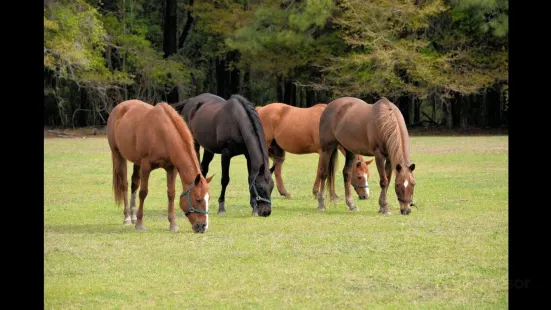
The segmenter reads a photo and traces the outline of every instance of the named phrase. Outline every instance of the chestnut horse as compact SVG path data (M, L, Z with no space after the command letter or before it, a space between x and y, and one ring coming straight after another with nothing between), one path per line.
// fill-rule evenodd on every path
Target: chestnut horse
M178 173L182 182L183 192L180 196L179 204L192 226L193 231L204 233L208 228L209 183L213 176L206 179L202 176L193 145L193 139L189 130L184 122L175 110L166 103L160 103L154 106L138 100L129 100L120 103L113 109L108 118L106 131L109 145L111 150L113 169L113 186L115 201L118 206L124 200L124 224L136 224L135 229L141 231L146 229L143 223L143 205L148 193L148 181L151 172L158 168L164 168L167 174L168 213L169 229L173 232L178 231L174 207L176 174ZM130 210L128 204L127 160L133 163L133 172L131 178L131 191ZM139 188L139 208L136 215L136 195Z
M201 168L203 175L207 174L209 166L215 154L221 154L222 177L221 182L222 187L219 199L219 215L225 214L225 194L229 179L229 173L230 161L232 157L243 154L247 162L249 191L250 195L250 204L252 208L252 215L269 216L271 212L271 195L274 185L269 168L268 154L264 139L263 129L258 114L251 103L241 95L233 95L227 100L213 94L206 93L172 105L183 117L193 134L196 154L199 161L199 149L201 145L204 150Z
M284 186L281 174L286 152L294 154L303 154L320 153L319 136L319 122L321 115L327 104L320 103L308 108L301 108L282 103L272 103L265 106L256 108L261 120L264 131L266 143L269 147L269 155L273 162L271 170L275 169L275 173L277 188L280 194L288 198L292 198ZM356 162L352 171L352 183L360 199L369 199L369 171L368 166L373 160L364 161L362 155L357 155ZM313 188L313 194L315 198L319 192L320 180L317 173ZM338 198L333 185L330 189L331 197L334 200ZM339 147L339 149L345 156L345 150Z
M376 165L380 178L381 194L379 199L380 213L391 214L388 205L386 195L393 170L396 170L395 190L400 206L401 214L407 215L411 212L410 205L412 201L415 183L413 172L416 164L410 162L409 135L401 112L392 102L383 97L374 104L368 104L364 101L353 97L343 97L334 100L328 104L320 119L319 131L320 137L321 153L318 170L321 178L321 188L318 194L319 209L324 210L324 186L327 178L329 186L334 186L335 163L337 158L336 151L338 144L346 150L346 161L343 171L346 202L350 211L358 210L352 199L349 189L350 179L350 172L355 154L370 156L375 156Z

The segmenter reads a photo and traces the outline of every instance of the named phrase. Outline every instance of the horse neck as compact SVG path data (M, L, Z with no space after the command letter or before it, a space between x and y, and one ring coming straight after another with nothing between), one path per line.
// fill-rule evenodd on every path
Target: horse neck
M176 168L180 177L182 185L185 190L194 180L197 175L201 173L197 159L196 155L192 152L183 147L176 149L174 146L178 144L173 144L172 146L173 150L170 150L170 158L173 164Z
M261 165L264 164L267 168L269 164L266 157L262 154L262 150L260 144L254 132L250 134L254 136L248 139L244 139L249 157L251 170L250 168L250 176L254 176L258 172ZM259 171L262 173L264 171Z
M394 136L397 141L387 141L387 146L390 159L393 166L399 163L402 164L409 165L410 161L409 154L409 138L407 132L403 130L399 124L396 128L398 130L397 135ZM392 144L396 146L392 147L388 147L388 145L392 145Z

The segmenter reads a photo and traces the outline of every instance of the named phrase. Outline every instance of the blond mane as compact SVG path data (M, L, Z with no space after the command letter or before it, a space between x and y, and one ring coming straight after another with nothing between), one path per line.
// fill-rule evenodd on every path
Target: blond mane
M193 164L193 167L199 171L200 171L199 165L197 161L197 155L193 143L194 139L188 127L185 122L172 106L165 102L161 102L156 105L162 107L171 120L180 136L181 137L185 152L191 156L190 160Z
M378 126L380 128L383 139L386 141L386 145L392 164L395 165L399 163L409 165L409 138L403 117L396 105L389 101L387 98L383 97L374 104L374 108L376 113Z

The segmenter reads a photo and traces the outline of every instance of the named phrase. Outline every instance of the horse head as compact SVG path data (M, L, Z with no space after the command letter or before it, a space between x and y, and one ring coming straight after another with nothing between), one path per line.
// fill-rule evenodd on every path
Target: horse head
M203 233L208 229L209 222L208 221L209 193L209 184L214 175L206 179L200 174L198 174L195 179L180 196L180 207L190 222L192 226L193 231Z
M256 205L258 211L258 215L268 217L271 213L271 194L274 187L274 183L271 174L270 170L266 168L264 162L260 167L259 171L253 178L250 184L251 202L252 205Z
M373 159L364 162L362 155L357 155L357 159L352 169L352 177L351 182L360 200L369 199L370 195L368 180L370 175L368 165L373 162Z
M415 179L413 173L415 168L415 164L407 165L400 164L398 163L395 168L396 169L395 188L396 195L398 200L400 204L400 211L402 215L407 215L411 213L410 205L411 205L413 196L415 183Z

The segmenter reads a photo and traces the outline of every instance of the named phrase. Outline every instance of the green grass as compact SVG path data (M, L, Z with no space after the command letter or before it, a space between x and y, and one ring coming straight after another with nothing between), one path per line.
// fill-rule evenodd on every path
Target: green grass
M136 232L133 226L123 226L122 207L116 207L112 197L110 152L105 138L44 140L44 279L45 309L134 309L138 308L249 309L332 309L337 308L508 309L508 136L491 137L411 137L412 160L416 163L416 207L409 216L401 216L391 187L389 191L391 216L378 215L379 182L375 165L371 164L371 199L361 201L354 197L360 212L350 213L345 205L341 171L344 160L340 154L336 190L341 200L331 205L327 199L327 212L317 212L317 203L311 193L317 165L317 155L288 155L283 170L284 183L294 199L288 200L280 196L274 187L272 215L266 218L251 216L246 181L246 164L243 156L234 157L230 169L230 182L226 196L227 215L222 217L216 215L221 175L220 156L216 154L208 174L217 173L211 184L211 204L210 229L204 234L195 234L181 210L177 211L180 232L170 234L167 217L166 174L162 169L152 173L144 211L145 232ZM178 180L177 191L182 191Z

